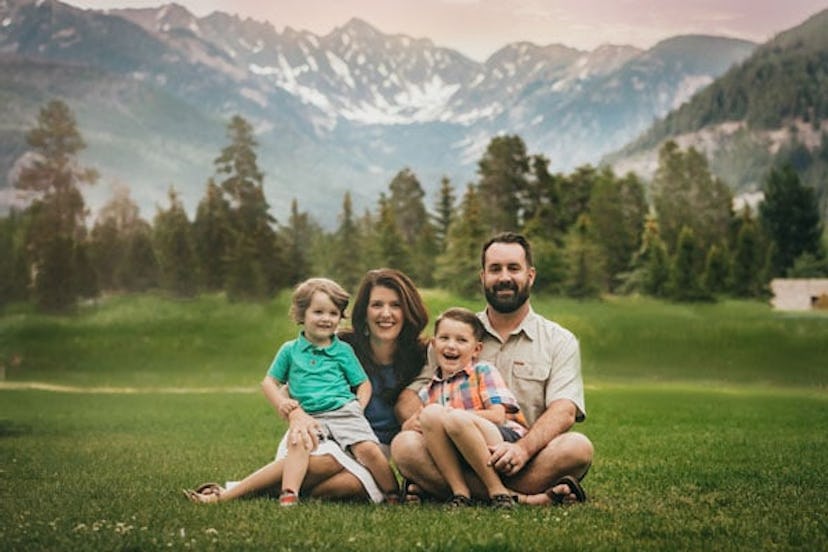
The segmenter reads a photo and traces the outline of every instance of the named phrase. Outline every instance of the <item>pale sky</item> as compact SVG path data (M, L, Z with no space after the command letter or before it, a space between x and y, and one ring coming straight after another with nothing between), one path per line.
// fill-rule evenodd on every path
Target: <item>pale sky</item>
M763 42L828 7L828 0L429 0L175 0L199 17L218 11L270 22L280 31L288 26L323 36L353 17L362 18L386 34L403 34L416 38L431 38L437 45L455 49L476 60L483 61L498 49L511 42L526 41L541 45L557 43L589 51L603 44L627 44L646 49L663 39L680 34L712 34ZM155 7L166 3L160 0L70 0L69 5L98 9L132 7Z

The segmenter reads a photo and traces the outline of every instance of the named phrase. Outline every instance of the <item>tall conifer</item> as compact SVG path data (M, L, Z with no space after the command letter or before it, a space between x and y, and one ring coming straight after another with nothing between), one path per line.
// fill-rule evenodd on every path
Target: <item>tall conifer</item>
M79 166L76 155L86 147L76 124L74 115L64 102L55 99L40 110L36 126L27 133L26 139L32 153L30 162L20 171L14 187L34 194L34 199L28 212L31 217L27 245L34 276L34 298L41 309L51 311L65 311L74 307L83 286L89 295L89 284L81 286L80 280L85 275L78 262L81 244L86 237L85 217L87 213L78 184L93 184L97 178L97 171Z

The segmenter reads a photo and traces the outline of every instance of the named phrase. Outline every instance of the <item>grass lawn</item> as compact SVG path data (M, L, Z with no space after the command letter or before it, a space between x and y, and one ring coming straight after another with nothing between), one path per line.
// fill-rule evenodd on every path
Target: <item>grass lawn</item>
M616 549L828 549L828 481L824 474L828 452L828 316L785 316L756 303L728 302L715 305L683 306L630 298L583 303L536 297L535 308L571 328L582 340L589 418L578 427L596 443L596 461L585 485L591 502L571 508L521 508L508 514L483 508L451 513L437 506L405 507L310 503L286 512L265 497L207 508L186 503L178 489L205 481L238 478L267 461L284 427L256 388L278 344L297 330L287 322L284 296L267 305L229 305L217 296L179 304L145 296L113 299L72 317L46 317L19 310L0 316L0 361L6 364L7 385L0 392L0 542L6 550L103 549L485 550ZM432 314L453 303L476 306L436 291L426 295ZM26 381L71 386L73 393L11 388Z

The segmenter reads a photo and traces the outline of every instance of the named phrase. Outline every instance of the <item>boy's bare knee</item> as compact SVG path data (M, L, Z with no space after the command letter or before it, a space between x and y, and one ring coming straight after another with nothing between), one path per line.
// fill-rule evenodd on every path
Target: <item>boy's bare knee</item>
M466 430L470 425L474 423L470 415L466 410L453 409L446 412L444 417L443 424L447 433L452 436L456 436Z
M425 429L432 429L442 425L445 412L444 408L440 405L436 404L431 404L422 409L422 410L419 414L419 419L421 426Z

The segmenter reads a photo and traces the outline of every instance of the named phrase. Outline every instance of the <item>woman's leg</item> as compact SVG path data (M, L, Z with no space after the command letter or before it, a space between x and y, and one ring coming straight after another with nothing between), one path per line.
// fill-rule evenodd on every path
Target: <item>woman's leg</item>
M223 502L237 499L252 493L261 491L277 485L281 482L285 463L285 459L280 459L269 463L251 474L247 476L230 489L226 489L217 495L216 501Z
M450 488L453 495L471 496L469 488L463 476L462 470L455 447L446 431L445 424L448 411L440 405L433 404L427 406L421 411L419 418L426 447L440 473Z
M474 414L469 411L454 409L446 413L444 424L446 434L453 444L484 484L490 497L503 494L510 494L509 490L504 485L494 467L488 464L490 456L489 447L501 442L503 439L496 425L492 422Z
M316 498L320 498L338 500L344 500L357 498L364 499L369 498L359 479L350 472L340 467L340 471L329 477L321 481L310 489L309 496Z

